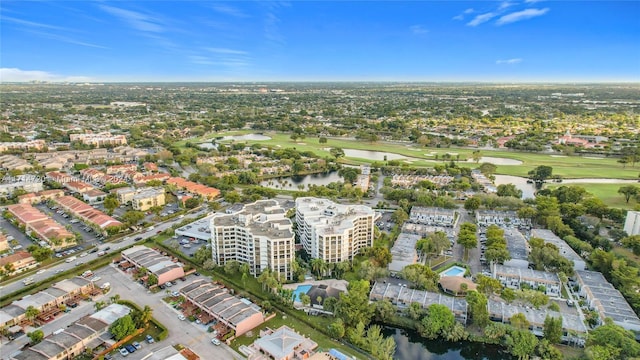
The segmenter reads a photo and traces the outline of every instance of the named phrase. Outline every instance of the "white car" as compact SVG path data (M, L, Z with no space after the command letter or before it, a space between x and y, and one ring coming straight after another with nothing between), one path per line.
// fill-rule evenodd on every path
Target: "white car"
M183 321L187 318L182 314L179 314L178 316L179 320Z
M42 274L47 271L46 269L43 269L39 270L35 273L39 275L40 274Z
M214 345L218 346L222 344L221 343L217 338L212 338L211 341Z

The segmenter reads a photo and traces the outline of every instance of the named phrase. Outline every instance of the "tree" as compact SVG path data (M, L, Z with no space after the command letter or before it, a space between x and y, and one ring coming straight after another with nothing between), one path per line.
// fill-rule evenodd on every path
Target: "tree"
M463 223L460 228L458 236L458 243L464 247L465 251L465 258L468 257L468 250L477 247L476 225L469 223Z
M323 275L326 271L327 267L327 263L321 258L316 258L311 260L311 271L315 273L317 277L322 277Z
M384 323L390 319L396 314L397 310L396 307L388 300L386 299L381 301L377 301L375 304L375 316L376 320Z
M476 291L468 291L466 297L466 299L469 307L469 311L474 324L482 328L489 322L489 316L487 308L487 299L485 295Z
M137 225L139 222L143 220L145 216L144 212L140 211L132 210L130 210L125 212L122 216L122 220L129 226Z
M140 319L140 320L145 327L151 319L152 318L153 310L154 309L147 305L146 304L141 312Z
M430 339L434 339L440 336L446 335L453 327L455 322L455 318L452 312L447 306L440 304L432 304L428 309L428 314L422 318L418 327L418 331L422 336Z
M37 344L43 340L44 336L44 332L41 330L35 330L35 331L27 333L27 335L29 338L32 345L33 345Z
M590 331L587 339L586 346L587 350L595 353L606 351L614 357L605 357L600 359L628 359L636 357L640 355L640 345L635 341L635 337L632 332L614 324L610 319L606 319L604 325Z
M478 290L488 296L495 293L500 293L503 287L500 281L491 277L480 274L476 276L476 281L478 285L477 288Z
M522 190L518 189L514 184L502 184L497 186L497 195L501 197L509 197L522 198Z
M104 201L104 206L108 213L113 213L113 210L117 208L120 204L116 195L114 194L108 194Z
M338 160L340 157L344 157L345 155L344 150L338 147L334 148L331 148L330 150L330 154Z
M473 211L477 210L480 206L481 204L481 200L477 197L474 196L466 200L464 204L464 208L468 211Z
M116 340L120 340L129 335L133 333L136 329L134 322L131 315L126 315L116 320L111 324L109 328L109 332L114 336Z
M559 344L561 340L562 336L562 317L552 317L547 315L544 322L543 330L544 338L548 340L552 344Z
M328 140L327 139L326 137L319 137L319 143L322 144L326 144Z
M549 340L543 339L538 342L538 346L536 348L536 353L541 359L546 360L560 360L564 359L562 352L550 344Z
M635 255L640 255L640 235L635 235L631 236L628 236L621 239L621 243L623 246L628 248L632 250Z
M639 194L640 193L640 189L636 186L632 185L625 185L627 186L623 186L618 189L618 193L624 195L626 203L629 203L630 198Z
M474 150L472 154L472 158L475 163L479 163L482 157L480 150Z
M40 314L40 310L39 310L30 304L25 310L25 318L31 322Z
M536 336L527 330L516 330L507 336L506 343L510 353L516 356L521 360L529 359L530 355L532 355L538 344Z
M188 198L185 202L185 208L190 209L196 208L196 207L200 205L200 200L196 198L190 197L192 198Z
M343 338L345 334L345 328L344 323L341 318L337 318L334 322L329 325L329 330L328 328L331 337L337 339Z
M481 173L488 177L491 177L496 172L497 168L497 166L491 163L484 162L486 163L481 164L478 169Z
M541 185L544 181L552 176L553 169L549 166L543 165L541 165L528 172L528 174L531 180L533 180L536 184L540 184Z
M391 216L391 219L396 225L401 226L409 217L406 211L401 208L396 209Z
M347 293L341 293L337 304L336 305L336 316L342 318L347 327L353 327L359 322L363 322L365 325L369 323L373 314L373 307L369 303L369 282L365 280L357 280L349 282Z
M299 296L300 300L304 307L305 306L309 306L311 302L311 299L309 295L305 294L300 294Z
M526 317L523 313L515 313L509 320L510 324L516 329L521 330L528 330L530 325L530 324Z

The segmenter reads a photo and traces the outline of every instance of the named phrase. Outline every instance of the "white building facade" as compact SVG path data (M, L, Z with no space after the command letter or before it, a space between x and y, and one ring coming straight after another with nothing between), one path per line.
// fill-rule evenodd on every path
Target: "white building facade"
M284 278L291 280L292 276L291 267L291 262L295 257L295 240L291 220L285 216L285 210L274 200L262 200L254 203L245 205L241 211L231 214L217 214L212 217L210 225L211 235L212 258L216 265L223 266L230 261L235 261L248 264L251 273L255 276L268 269Z
M370 207L362 205L344 205L335 203L329 200L311 197L296 198L296 221L299 237L304 249L313 258L320 258L329 263L334 263L351 260L364 248L373 246L374 236L374 226L377 215Z

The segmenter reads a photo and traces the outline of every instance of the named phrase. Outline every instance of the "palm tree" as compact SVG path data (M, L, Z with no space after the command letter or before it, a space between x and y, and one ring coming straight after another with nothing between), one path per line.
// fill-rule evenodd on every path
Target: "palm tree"
M110 297L110 301L112 304L117 303L120 299L120 295L118 294L116 294Z
M153 310L150 306L147 305L146 304L141 313L141 317L140 319L145 326L146 326L151 319Z
M320 258L316 258L311 260L311 267L313 272L319 277L323 276L322 275L326 270L327 266L324 260Z
M25 318L31 322L40 314L40 310L31 305L27 307L27 308L25 311Z

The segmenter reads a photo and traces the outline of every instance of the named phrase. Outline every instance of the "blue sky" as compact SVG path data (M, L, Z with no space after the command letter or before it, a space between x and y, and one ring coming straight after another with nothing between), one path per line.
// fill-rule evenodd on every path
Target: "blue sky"
M640 81L640 1L421 1L294 1L286 2L240 1L18 1L2 0L0 8L0 81L40 80L67 81L446 81L547 82Z

